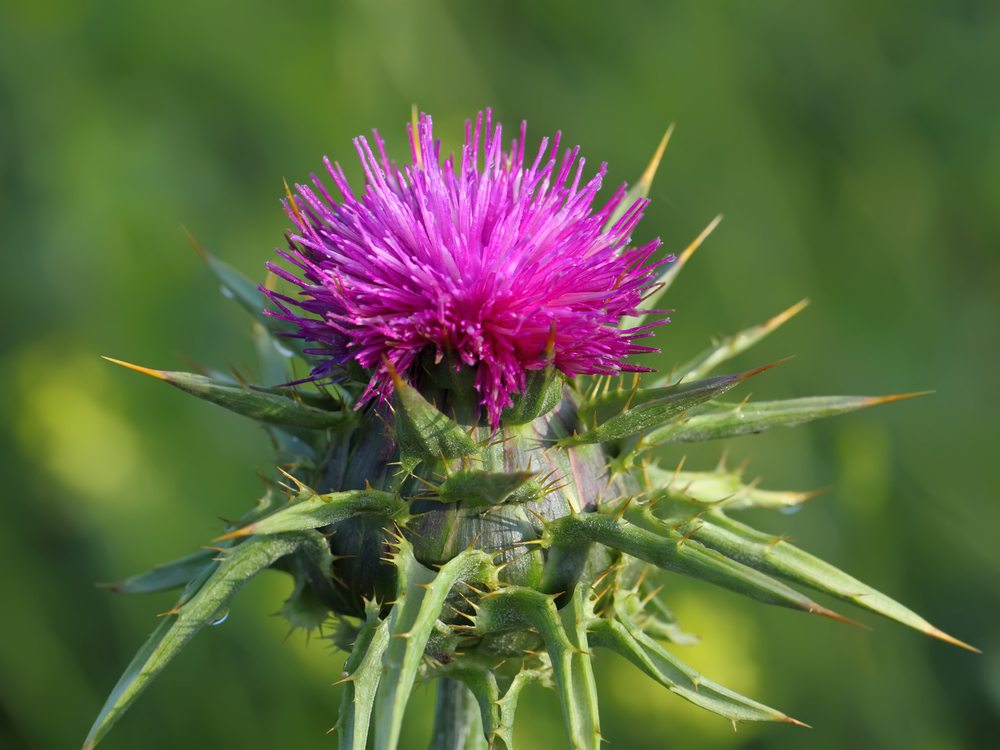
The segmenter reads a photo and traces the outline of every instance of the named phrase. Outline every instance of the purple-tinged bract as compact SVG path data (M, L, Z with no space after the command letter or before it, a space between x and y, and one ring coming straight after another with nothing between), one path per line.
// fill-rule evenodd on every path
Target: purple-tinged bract
M654 264L648 263L660 240L633 249L627 245L648 201L636 200L611 226L607 225L627 196L623 185L599 211L592 206L607 170L604 164L586 182L578 146L560 153L560 136L543 139L533 157L525 158L525 123L507 151L502 149L502 128L487 112L466 125L466 139L457 166L453 157L442 160L429 115L423 115L410 136L412 163L401 168L388 159L381 136L373 134L375 151L363 136L354 141L367 179L364 193L354 194L339 164L324 161L341 198L337 201L314 174L285 205L296 229L283 256L298 269L298 275L271 264L272 271L303 289L297 299L272 291L267 292L278 309L272 313L295 324L299 338L319 345L310 351L325 358L311 373L321 379L352 359L372 374L364 399L389 397L393 388L388 365L406 379L422 353L475 369L475 386L494 426L513 395L524 390L527 373L551 365L568 376L642 370L626 360L629 355L655 350L637 343L650 326L620 329L621 318L635 313L642 298L651 291Z

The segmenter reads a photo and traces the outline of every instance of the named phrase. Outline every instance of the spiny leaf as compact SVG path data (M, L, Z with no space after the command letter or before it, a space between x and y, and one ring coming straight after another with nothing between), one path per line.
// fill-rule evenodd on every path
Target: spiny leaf
M429 612L421 620L419 628L414 631L414 626L420 617L424 595L435 578L435 573L415 560L410 542L400 537L399 549L392 557L397 570L397 595L388 619L391 637L383 658L382 672L384 679L380 680L376 696L375 749L380 750L395 750L398 743L403 716L423 653L433 625L441 610Z
M719 512L712 512L700 518L692 537L706 546L761 571L779 576L829 594L967 650L978 652L975 648L946 634L909 609L873 588L833 566L777 537L766 535Z
M628 620L608 619L601 618L593 621L590 627L594 644L615 651L626 658L648 675L672 692L701 707L734 721L779 721L803 725L781 712L741 695L705 678L675 657Z
M98 585L116 593L129 594L149 593L167 590L185 585L220 553L216 550L206 549L155 567L147 571L113 583Z
M374 601L366 602L366 617L344 666L344 687L338 724L340 750L366 750L369 726L377 688L382 674L382 659L389 642L389 621L378 619L379 606Z
M592 429L560 440L557 445L564 448L583 444L609 441L619 439L655 428L671 421L688 410L722 394L750 378L775 366L770 364L765 366L741 373L710 378L704 380L656 389L635 389L631 391L616 391L598 398L593 403L581 408L582 415L592 414L595 418L611 409L621 409L620 413L605 420Z
M469 660L452 662L441 672L446 676L462 681L471 691L479 704L484 733L490 750L515 750L513 735L514 718L521 691L534 681L551 688L551 672L545 655L539 655L544 663L539 667L529 667L522 664L520 670L512 679L502 697L499 694L499 687L492 664L484 664Z
M749 508L776 509L792 508L818 495L818 491L797 492L793 491L773 491L760 489L755 482L745 483L741 481L741 471L721 469L708 472L700 472L676 470L671 472L651 465L644 468L647 491L651 499L663 497L679 499L726 510L741 510Z
M266 517L219 537L219 541L253 535L270 535L321 528L362 513L381 515L388 520L405 510L406 503L396 495L378 490L354 490L324 494L318 494L306 489L292 503Z
M500 700L499 689L495 674L489 666L468 660L452 662L440 671L443 678L457 680L466 686L476 699L479 708L484 737L491 750L512 750L503 738L497 736L501 726Z
M473 438L455 422L441 412L416 389L403 381L392 366L387 363L394 385L394 400L397 423L397 434L401 455L400 460L404 470L410 472L422 461L442 458L450 459L471 455L476 452L477 446Z
M261 322L254 321L252 331L260 373L260 383L269 386L278 386L296 379L291 362L291 351L285 348Z
M199 581L193 591L187 591L181 602L168 612L132 661L115 687L86 738L83 749L92 750L145 688L200 629L217 619L230 600L248 580L277 560L309 544L326 544L318 535L290 534L251 540L228 551L216 569L203 581Z
M603 229L606 232L618 222L635 202L648 197L652 183L674 130L674 124L670 124L661 139L653 156L640 177L629 189L621 202L607 221Z
M330 616L331 602L340 602L346 607L342 593L333 585L332 574L334 558L328 544L312 546L289 556L282 566L282 570L290 575L293 581L293 588L278 613L288 622L292 630L303 629L309 634L320 631Z
M611 380L599 381L578 407L578 417L583 424L596 426L632 410L663 400L671 401L693 395L697 396L707 394L709 399L722 393L718 388L728 389L733 387L732 381L740 382L779 364L784 360L742 373L735 373L687 383L653 387L640 387L637 375L627 386L623 378L618 378L617 387L611 388ZM697 403L677 404L681 411L697 405Z
M223 541L219 547L206 548L187 556L157 566L147 571L129 577L118 582L98 585L116 593L129 594L152 593L186 585L217 566L217 559L231 544ZM276 504L275 494L270 486L254 507L228 528L238 528L249 524L271 512Z
M476 619L477 632L493 632L530 627L537 629L543 640L552 665L570 740L570 746L575 750L597 750L601 740L589 662L590 656L586 649L586 640L579 642L579 633L574 631L572 640L562 623L552 597L524 587L509 586L480 599Z
M630 617L621 598L615 597L613 604L615 615L611 620L645 654L644 665L640 664L640 668L654 667L655 672L652 676L670 689L696 704L734 720L779 721L807 726L783 713L741 695L705 678L680 660L650 637L649 633Z
M601 737L599 723L598 697L587 630L587 621L593 617L593 610L589 598L589 590L587 586L579 585L574 590L571 603L563 608L560 614L567 637L572 646L570 656L571 674L572 706L577 714L570 723L576 726L586 742L596 741L596 748L600 745Z
M234 300L253 316L255 320L273 334L283 334L292 330L288 324L279 318L264 314L268 304L267 299L258 286L240 272L211 253L185 228L189 240L220 284L224 294ZM293 340L288 340L294 347Z
M750 348L797 314L809 304L809 300L804 299L761 324L743 330L719 340L692 359L677 368L661 381L657 381L653 385L664 385L668 382L676 383L703 378L718 366Z
M503 411L501 418L502 423L507 426L530 423L535 419L548 413L558 404L562 397L564 381L562 375L551 366L544 369L529 372L526 378L526 385L523 392L514 396L512 405Z
M670 443L704 441L760 432L774 426L794 426L814 420L833 416L864 408L923 395L929 391L879 397L851 396L811 397L765 402L738 404L712 404L697 414L680 418L671 423L649 433L644 437L644 443L650 446Z
M620 588L614 592L615 605L645 632L656 638L662 639L681 645L693 645L699 642L697 637L683 631L677 623L675 616L657 596L655 590L642 594L639 588L628 589Z
M491 579L495 584L495 573L490 556L481 551L470 549L464 551L443 566L436 574L415 560L410 542L400 538L393 560L398 572L398 595L389 616L390 642L383 657L383 677L379 685L377 696L378 705L375 738L375 750L395 750L399 741L403 717L428 639L440 615L447 596L455 584L463 580L473 579L479 582Z
M850 621L773 578L735 561L688 538L652 516L647 507L629 507L623 518L603 513L582 513L552 521L545 528L545 542L551 546L574 546L582 543L597 542L659 567L712 583L766 603L796 609L842 621Z
M496 730L492 739L496 750L514 750L513 733L514 719L519 698L523 688L532 683L537 682L547 686L551 686L551 668L547 667L536 669L522 667L505 692L499 703L500 724Z
M221 406L236 413L269 424L309 429L325 429L344 422L352 413L340 408L321 408L308 404L299 393L290 389L273 389L218 381L205 376L187 372L155 370L108 357L103 357L108 361L164 381L186 392Z
M292 366L291 352L260 323L256 321L253 324L253 336L260 369L259 383L271 386L275 386L295 380L295 373ZM276 454L281 461L294 461L303 455L313 455L313 449L294 429L290 430L274 424L264 425L270 437ZM353 405L353 399L344 389L337 387L335 400L345 411Z
M498 505L506 501L534 477L534 473L529 471L513 472L491 472L467 469L457 471L448 476L438 488L436 498L442 502L453 503L463 502L469 507L490 507ZM539 497L514 498L522 501L537 500Z
M434 723L429 747L435 750L494 750L487 739L491 731L483 730L482 712L485 708L483 701L485 697L475 696L463 681L448 676L436 679L436 701ZM478 687L492 688L494 697L498 697L496 681L487 669L476 669L469 672L480 677L475 683ZM497 707L492 705L491 717L497 715ZM478 705L474 708L468 698L475 698Z

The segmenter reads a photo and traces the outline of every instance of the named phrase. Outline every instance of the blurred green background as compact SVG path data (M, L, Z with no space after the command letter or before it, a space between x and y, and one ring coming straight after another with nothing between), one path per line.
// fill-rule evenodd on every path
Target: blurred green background
M609 161L613 183L638 176L668 122L678 124L637 240L661 235L668 249L680 249L719 212L727 217L670 294L674 323L661 331L659 367L685 359L715 335L757 322L808 296L814 304L740 365L798 356L754 384L754 397L937 390L932 397L692 452L687 466L710 466L723 447L775 489L831 488L798 515L754 518L908 603L941 627L985 649L980 658L861 614L871 633L748 602L709 587L665 577L668 596L702 644L681 654L709 675L816 726L815 730L730 724L683 703L610 655L598 659L604 733L615 748L982 748L994 746L1000 725L1000 508L996 489L1000 307L1000 5L990 0L683 2L349 2L5 0L0 6L0 219L3 229L2 437L0 463L5 488L0 527L0 748L77 747L108 692L172 595L124 599L93 587L197 548L259 495L254 469L270 467L266 439L237 418L98 360L103 353L158 367L185 369L189 358L220 366L250 358L247 319L221 296L182 234L182 223L222 257L257 278L285 229L280 181L304 178L329 153L357 176L350 137L378 126L401 156L411 101L432 113L447 150L457 146L464 118L490 104L512 126L525 117L535 138L561 128L591 161ZM267 573L240 595L227 624L200 635L108 737L105 748L333 748L339 659L323 641L289 637L275 613L289 588L284 577ZM519 735L524 749L565 746L556 699L540 689L525 700ZM425 746L431 694L423 688L410 712L407 749Z

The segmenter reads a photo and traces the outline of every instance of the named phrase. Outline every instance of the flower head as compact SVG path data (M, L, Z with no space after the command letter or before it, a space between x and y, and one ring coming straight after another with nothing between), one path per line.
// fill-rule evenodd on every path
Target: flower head
M362 195L353 192L339 163L324 162L341 198L335 199L315 175L285 202L295 227L288 250L279 253L296 267L299 275L269 263L271 270L302 289L298 298L267 292L278 308L272 313L296 325L296 336L319 345L309 351L325 358L311 375L320 379L351 359L372 373L363 401L392 393L391 368L406 378L422 353L475 369L474 384L493 426L513 395L523 391L528 372L553 366L568 376L642 370L626 360L631 354L656 350L636 343L651 326L620 329L621 319L634 313L653 283L654 264L647 263L661 242L655 240L635 249L627 246L648 200L638 199L608 226L627 195L623 184L598 211L592 206L607 170L604 163L587 182L578 146L560 153L560 136L543 139L533 157L525 158L525 123L506 151L502 149L502 128L487 111L466 124L466 137L458 163L450 156L442 161L428 114L409 129L412 163L401 168L388 159L382 138L373 132L374 151L364 136L354 140L367 181Z

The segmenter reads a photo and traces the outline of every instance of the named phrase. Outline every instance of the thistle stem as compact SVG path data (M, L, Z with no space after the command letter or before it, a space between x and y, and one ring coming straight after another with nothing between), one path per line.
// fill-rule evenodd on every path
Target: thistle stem
M433 734L429 750L486 750L487 746L482 730L481 720L477 703L471 692L461 683L453 679L441 678L438 683Z

